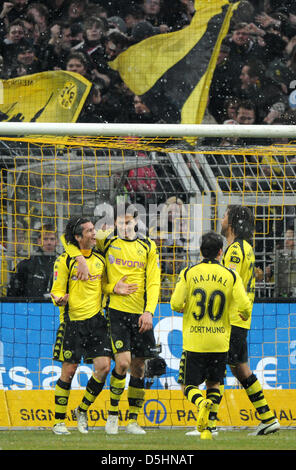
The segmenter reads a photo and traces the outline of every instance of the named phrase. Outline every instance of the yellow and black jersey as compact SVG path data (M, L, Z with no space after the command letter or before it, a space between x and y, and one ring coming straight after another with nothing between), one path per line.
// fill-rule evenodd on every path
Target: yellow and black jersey
M105 258L107 278L108 285L105 290L107 297L107 307L124 312L141 314L145 311L150 311L153 315L159 299L160 285L160 276L159 255L155 242L147 237L139 238L132 240L123 239L112 233L99 231L97 234L97 247ZM136 292L127 296L121 296L114 293L113 289L117 282L126 275L127 277L126 282L130 284L137 284L138 288ZM82 254L74 245L66 244L62 237L62 241L67 252L73 258Z
M69 299L66 306L60 307L60 323L69 320L84 320L90 318L98 313L102 313L102 285L106 282L105 277L105 261L102 255L90 250L79 253L84 255L91 275L87 281L82 281L78 280L76 275L77 265L77 261L66 253L61 254L57 259L54 266L54 280L51 292L56 296L60 297L69 292Z
M222 261L222 264L238 273L242 279L246 292L253 305L255 294L255 255L252 247L246 240L236 239L233 243L229 245L225 251ZM250 329L251 323L251 315L246 323L237 316L237 311L231 312L231 324L237 326L248 329Z
M252 305L247 296L240 276L230 269L226 268L217 261L204 260L193 267L183 269L180 274L174 291L171 300L171 308L176 311L183 312L183 349L188 351L199 352L228 352L231 329L229 311L233 302L237 302L245 317L251 315Z

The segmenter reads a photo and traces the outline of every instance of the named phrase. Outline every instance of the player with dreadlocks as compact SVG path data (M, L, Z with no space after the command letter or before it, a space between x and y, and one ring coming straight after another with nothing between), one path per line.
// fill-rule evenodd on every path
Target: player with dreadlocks
M253 304L255 296L255 257L253 249L254 219L252 212L248 207L237 205L229 205L226 210L221 223L221 234L227 239L227 246L222 260L222 264L240 274L246 291L249 298ZM228 355L228 363L233 374L245 390L249 399L256 410L259 418L261 422L253 434L256 435L264 435L273 433L279 430L280 426L272 411L271 411L265 398L262 387L256 376L251 370L248 364L248 349L247 340L248 332L251 326L251 315L247 321L242 321L236 310L230 312L231 331L230 344ZM218 404L215 410L210 414L209 419L215 420L217 416ZM199 434L197 430L187 433L187 435ZM224 386L225 385L221 384L220 391L222 397ZM212 430L213 435L218 432L213 425Z
M227 209L222 221L221 234L226 238L228 246L224 254L222 262L225 266L239 273L242 278L247 294L253 304L255 296L255 257L253 249L254 218L251 210L247 207L236 205L230 205ZM228 360L229 365L233 374L237 379L245 390L249 399L255 408L261 421L260 425L255 429L254 435L263 435L272 433L278 431L280 426L272 411L271 411L265 398L262 387L256 376L251 370L248 364L248 353L247 338L248 332L251 326L251 316L247 322L242 322L239 316L232 315L231 323L232 327Z

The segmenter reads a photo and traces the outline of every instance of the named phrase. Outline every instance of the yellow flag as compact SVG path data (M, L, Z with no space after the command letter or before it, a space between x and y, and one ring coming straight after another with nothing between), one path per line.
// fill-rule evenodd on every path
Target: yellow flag
M175 32L153 36L130 47L109 64L113 69L118 71L121 77L129 89L137 95L141 96L151 111L168 122L179 122L189 124L201 124L206 107L209 88L222 41L228 31L231 17L240 2L231 3L227 0L195 0L195 13L190 24L184 28Z
M33 122L75 122L88 95L92 84L80 74L64 71L50 71L24 76L2 81L2 93L0 93L0 121Z

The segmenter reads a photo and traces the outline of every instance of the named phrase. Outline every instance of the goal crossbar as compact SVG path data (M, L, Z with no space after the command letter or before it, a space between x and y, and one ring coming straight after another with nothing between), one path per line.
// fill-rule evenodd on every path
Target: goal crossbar
M131 123L127 124L120 123L116 124L59 123L19 122L0 122L0 136L18 136L41 135L72 136L145 136L150 137L154 136L165 137L257 137L288 138L292 139L296 138L296 125L245 125L193 124L135 124Z

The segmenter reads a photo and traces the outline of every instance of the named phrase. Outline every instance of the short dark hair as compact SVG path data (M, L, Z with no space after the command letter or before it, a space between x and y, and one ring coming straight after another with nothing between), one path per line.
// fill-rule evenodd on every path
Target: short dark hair
M49 232L54 232L56 235L56 230L54 225L50 224L46 224L42 226L41 226L39 230L38 237L41 237L42 235L42 233Z
M227 209L228 211L228 223L232 229L236 237L249 241L252 239L254 230L254 218L251 210L249 207L237 205L229 205Z
M126 202L120 203L119 201L114 207L114 221L116 222L118 216L122 216L129 215L133 216L133 218L136 218L138 216L138 212L136 208L133 204Z
M243 100L241 101L240 101L238 106L237 109L238 111L241 108L245 109L252 110L255 112L256 112L256 107L254 103L250 100Z
M213 231L210 231L205 233L201 236L200 245L200 250L203 257L209 259L213 259L217 258L218 255L220 250L223 249L223 239L221 235Z
M71 243L79 247L79 245L75 237L75 235L83 236L82 235L83 229L82 225L91 221L87 218L82 216L75 216L71 218L70 218L66 226L65 231L65 238L67 243Z

